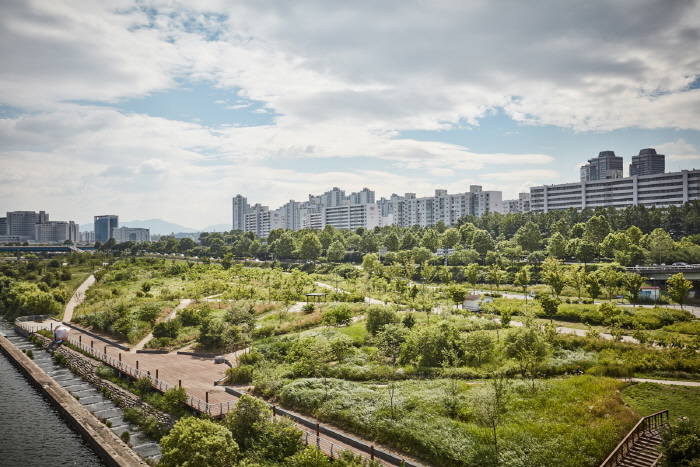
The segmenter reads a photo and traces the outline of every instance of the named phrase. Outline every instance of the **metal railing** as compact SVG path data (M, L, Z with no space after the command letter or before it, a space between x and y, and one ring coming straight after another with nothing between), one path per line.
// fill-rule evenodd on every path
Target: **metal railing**
M89 354L111 367L133 378L138 379L145 377L150 378L152 387L161 392L163 392L175 387L168 383L151 375L147 372L136 368L111 356L73 338L69 337L67 342L84 352ZM231 410L232 406L231 402L209 403L187 393L186 405L192 409L201 413L205 413L213 417L222 416ZM28 326L25 322L16 322L16 329L26 337L31 333L35 333L44 327L36 327Z
M618 445L603 463L599 467L615 467L632 449L637 440L646 432L650 430L656 429L669 423L669 417L668 410L664 410L642 418Z
M332 442L320 436L322 434L331 435L335 438L361 452L370 459L384 461L390 465L410 467L421 467L416 464L405 460L388 452L381 450L331 429L265 402L273 410L273 414L289 418L301 426L306 444L314 444L320 449L332 457L349 448ZM146 377L150 379L152 387L159 391L164 392L174 387L161 379L155 377L149 373L134 367L93 347L69 336L68 343L84 352L93 356L107 365L135 379ZM216 403L209 403L187 393L186 405L192 409L213 417L223 416L235 407L235 402L231 401ZM25 336L45 328L29 326L22 322L15 322L15 329ZM224 391L239 398L243 393L227 386Z

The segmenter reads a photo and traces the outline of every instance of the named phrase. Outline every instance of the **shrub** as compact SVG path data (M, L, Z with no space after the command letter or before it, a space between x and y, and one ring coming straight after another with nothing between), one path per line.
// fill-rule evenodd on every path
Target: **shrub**
M125 443L129 443L130 439L130 433L127 431L125 431L121 433L120 437Z
M134 384L135 389L137 393L143 397L151 392L152 386L151 380L147 375L138 379Z
M138 425L142 422L143 416L142 410L138 408L134 407L132 408L128 408L124 410L122 418L127 422Z
M252 351L245 353L241 354L238 358L241 365L254 365L260 361L263 357L261 353L256 351Z
M310 314L308 313L312 313L315 311L315 307L314 303L308 303L304 305L303 304L302 311L305 313Z
M328 308L323 314L323 323L330 326L336 326L336 327L349 324L352 318L352 312L349 306L345 305L338 305Z
M163 395L163 400L162 404L164 409L169 412L176 413L182 409L185 405L187 401L187 394L185 388L180 387L176 388L174 387L167 390Z
M241 366L227 369L226 374L227 378L225 379L226 384L248 384L252 382L253 378L253 367L248 365L243 365Z

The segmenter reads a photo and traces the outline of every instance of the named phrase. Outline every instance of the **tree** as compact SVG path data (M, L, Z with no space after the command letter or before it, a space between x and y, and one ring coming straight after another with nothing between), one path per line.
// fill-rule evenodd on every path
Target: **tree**
M375 305L368 308L366 314L365 327L370 334L375 335L382 331L386 325L398 323L400 321L397 313L389 308Z
M622 274L613 267L609 265L598 271L602 284L607 293L608 300L612 300L616 294L619 286L619 284L622 278Z
M524 250L532 252L533 251L539 250L541 241L542 239L540 229L534 222L529 221L516 232L514 239Z
M661 465L669 467L681 466L696 467L699 465L698 461L700 458L700 426L695 422L684 417L678 423L665 426L660 430L662 443L661 441L660 449L663 455L661 459Z
M551 236L547 248L547 252L549 255L559 259L563 259L565 257L567 248L567 241L561 233L557 232Z
M223 258L221 262L221 264L224 270L226 270L230 269L233 263L233 255L230 253L226 253Z
M577 264L570 267L569 272L567 276L567 280L570 285L577 291L577 296L580 301L582 292L586 285L586 274L584 265Z
M611 231L611 228L609 223L605 216L599 215L590 218L586 224L583 239L595 245L600 245Z
M363 256L362 266L365 272L370 276L381 276L382 271L383 267L380 261L379 261L376 253L369 253Z
M290 232L285 232L273 243L274 247L274 252L278 257L283 258L291 258L294 254L297 248L296 241Z
M669 234L663 228L657 228L647 235L642 240L642 246L648 250L650 259L653 262L658 260L658 264L663 264L669 260L675 243Z
M400 247L400 240L396 232L393 232L387 236L385 240L385 245L388 251L394 252L399 251Z
M345 248L341 242L336 240L329 245L327 252L327 259L332 262L337 262L342 261L345 255Z
M637 302L641 291L641 288L644 284L647 278L635 273L628 273L623 276L622 282L624 287L630 298L630 300L633 304Z
M474 289L478 280L479 272L479 265L475 263L470 263L465 269L465 277L467 281L471 286Z
M238 446L229 430L213 421L194 417L187 417L179 420L170 432L160 440L162 456L158 464L167 467L198 466L229 467L236 464L239 453Z
M478 420L490 429L492 434L494 454L493 465L500 465L499 458L499 453L498 434L497 429L502 423L506 414L506 406L509 389L509 384L504 373L500 371L492 374L487 384L481 385L470 391L470 406L473 407Z
M558 307L561 302L558 298L552 298L548 295L544 294L537 294L536 299L540 304L544 313L550 320L552 323L553 317L557 314Z
M456 284L451 284L444 289L446 294L454 304L458 306L459 304L463 303L464 299L467 294L466 290L462 287Z
M361 253L375 253L379 251L380 245L379 238L370 231L365 232L360 241L359 245L359 249Z
M495 243L488 231L484 230L478 230L473 233L472 239L472 248L476 250L482 257L486 255L488 251L495 250Z
M486 357L493 352L496 342L492 334L487 331L473 331L466 334L464 339L465 351L476 360L477 366L480 366Z
M470 248L471 249L463 249L456 251L448 257L448 264L452 266L463 265L468 265L474 263L478 261L480 257L479 253L475 250Z
M234 410L229 411L224 420L225 427L229 429L233 439L243 451L250 449L259 438L262 433L262 429L270 420L272 416L271 410L265 402L255 397L243 394L239 399Z
M538 366L547 356L549 352L549 346L544 339L542 335L537 329L528 327L512 328L504 340L504 354L509 358L516 360L523 378L529 374L533 382L534 388L534 380Z
M426 230L426 232L421 241L421 245L429 250L434 253L441 245L441 241L440 236L437 230L433 229ZM460 237L461 240L461 234Z
M547 257L542 267L542 279L545 284L549 285L554 295L559 296L566 284L566 277L562 267L558 260L553 257Z
M497 292L500 288L500 285L503 279L504 272L496 263L490 267L488 272L489 278L491 283L496 286Z
M383 356L391 361L392 366L395 366L398 358L400 354L401 346L406 340L409 333L409 330L401 324L391 323L385 325L377 335L376 340L377 346L382 356Z
M447 248L453 248L460 242L461 238L461 234L459 230L455 228L448 228L442 236L442 245Z
M595 273L591 273L586 276L586 289L591 298L594 300L601 295L601 290L600 283L598 277Z
M329 307L323 314L322 319L323 323L329 326L333 326L337 327L347 325L351 322L352 318L352 312L350 308L344 304Z
M299 254L302 259L315 261L321 255L322 251L322 246L320 241L317 236L313 233L306 233L302 238L301 243L299 249Z
M529 266L523 266L516 274L514 280L514 285L518 286L523 288L523 292L525 297L526 304L527 302L527 289L531 281L530 268Z
M589 241L585 240L581 240L581 241L577 243L575 251L575 256L577 260L585 265L593 261L597 253L596 245Z
M684 274L679 272L667 279L667 287L670 298L677 303L680 304L682 310L688 292L692 289L692 282L685 279Z

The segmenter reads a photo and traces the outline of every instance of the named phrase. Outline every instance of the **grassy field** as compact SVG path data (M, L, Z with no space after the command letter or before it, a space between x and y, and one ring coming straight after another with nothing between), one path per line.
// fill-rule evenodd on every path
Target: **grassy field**
M700 420L700 387L667 385L645 382L631 385L623 391L623 397L626 403L640 416L646 416L668 408L672 420L682 416L686 416L696 421Z

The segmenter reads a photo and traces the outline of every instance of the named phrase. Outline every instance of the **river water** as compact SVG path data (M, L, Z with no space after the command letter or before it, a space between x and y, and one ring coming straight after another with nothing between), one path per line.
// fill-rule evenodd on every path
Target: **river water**
M0 467L39 467L72 466L89 467L106 465L87 444L64 420L45 398L25 378L10 362L4 354L0 353ZM0 328L0 332L8 332Z

